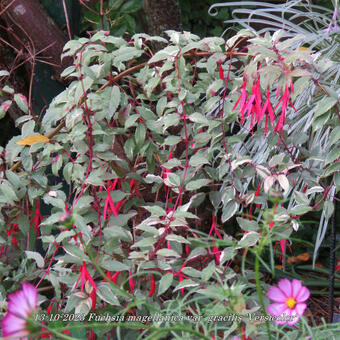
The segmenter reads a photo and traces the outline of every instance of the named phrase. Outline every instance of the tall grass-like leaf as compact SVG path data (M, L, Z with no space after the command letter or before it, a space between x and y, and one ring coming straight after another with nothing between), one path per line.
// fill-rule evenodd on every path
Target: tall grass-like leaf
M327 8L298 0L292 0L284 3L276 4L257 1L236 1L217 3L211 6L209 10L210 15L215 16L221 8L227 7L231 9L232 18L223 22L230 26L222 33L225 34L236 25L240 25L249 30L254 30L260 26L256 33L261 36L268 32L272 33L280 29L284 30L283 35L284 39L282 47L291 38L290 49L296 49L302 46L307 47L312 51L311 59L320 65L318 72L314 72L313 78L321 81L329 95L337 98L340 93L339 87L340 71L340 38L335 29L327 32L327 27L333 23L332 17L333 11ZM322 159L330 150L329 136L332 129L323 126L314 133L312 132L314 119L317 108L315 102L319 100L316 95L318 87L311 81L296 97L294 105L299 113L297 116L292 109L287 109L287 116L289 120L288 137L292 137L287 146L291 151L291 156L297 159L301 153L302 148L307 149L311 156L306 162L306 166L312 166L321 174L323 167ZM235 151L242 156L250 156L255 164L263 164L267 163L272 150L262 138L252 137L245 142L240 142L234 145ZM328 223L324 209L322 210L316 239L313 260L314 265L320 247L326 234ZM294 135L305 133L310 137L307 141L299 144L294 143ZM300 191L307 183L299 175L295 188ZM250 131L250 123L248 120L237 134L243 134ZM288 204L288 210L298 203L292 195ZM333 186L329 193L331 202L334 197L335 187ZM243 186L244 193L251 182L248 180ZM317 176L314 181L319 182L321 176ZM310 198L315 198L314 193ZM325 64L328 59L329 65ZM240 211L244 210L241 206Z

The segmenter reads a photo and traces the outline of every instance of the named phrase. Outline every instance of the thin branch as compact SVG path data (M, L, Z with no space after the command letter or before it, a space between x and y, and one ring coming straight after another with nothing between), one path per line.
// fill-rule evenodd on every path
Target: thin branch
M84 4L84 0L79 0L81 5L83 6L93 13L97 15L98 15L98 12L97 12L90 7L85 3Z
M101 27L103 31L104 29L104 20L103 5L103 0L100 0L100 15Z
M65 1L66 0L62 0L64 12L66 23L69 39L70 40L72 40L72 36L70 26L67 10L67 7Z
M116 82L123 77L137 70L142 68L147 65L151 66L156 64L162 61L161 59L160 61L152 63L146 62L136 65L120 73L108 81L96 91L97 93ZM65 125L65 119L63 119L55 129L49 134L46 137L50 139L54 137ZM186 53L182 56L188 57L199 56L209 56L214 54L216 52L194 52L190 53ZM224 52L224 54L229 55L249 55L248 53L236 52ZM13 165L10 169L10 171L14 171L21 165L21 161L19 160L18 162Z
M122 72L113 78L109 80L102 87L101 86L97 92L101 91L106 88L106 87L111 85L118 80L126 75L135 71L147 65L153 66L154 65L158 63L163 61L164 60L160 60L158 61L153 63L145 62L134 66ZM183 56L186 57L194 57L198 56L199 57L210 56L216 53L217 52L196 52L192 52L184 53ZM228 55L243 55L250 56L250 54L241 52L234 52L230 51L232 52L222 52L223 54Z
M32 104L32 94L34 78L34 75L36 63L32 59L31 66L31 72L29 86L28 106L29 113L31 116L33 111Z
M15 0L14 0L6 6L0 13L0 17L1 16L17 1Z

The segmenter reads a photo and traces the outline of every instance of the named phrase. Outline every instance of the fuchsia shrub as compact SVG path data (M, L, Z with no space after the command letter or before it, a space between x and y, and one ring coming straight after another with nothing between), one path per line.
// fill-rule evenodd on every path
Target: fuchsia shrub
M242 31L227 41L216 37L201 39L193 34L168 31L169 40L138 33L129 41L99 32L90 38L71 41L65 46L64 56L74 56L74 65L62 72L71 82L67 89L53 100L40 122L29 114L18 119L22 134L15 137L2 149L0 203L3 214L1 218L1 257L3 276L1 292L18 288L17 282L30 282L41 290L37 315L29 332L37 337L42 332L63 338L114 336L142 338L167 336L210 339L238 337L257 339L282 334L282 327L270 321L266 310L276 316L287 310L299 315L294 327L285 324L284 334L303 336L320 330L307 327L303 316L308 290L293 279L291 295L280 287L284 281L279 281L280 292L260 280L260 257L280 241L282 257L288 239L299 227L299 220L309 211L322 211L324 222L333 214L333 194L339 186L339 132L337 118L338 98L321 82L333 64L313 51L299 49L298 39L285 39L283 30L263 37L248 31ZM231 266L235 257L255 259L255 267L244 262L240 273ZM166 41L166 47L152 56L147 45L153 40ZM77 328L75 320L56 320L60 315L82 315L83 329ZM269 298L282 305L279 310L264 297L266 291ZM229 225L237 222L239 230L231 235ZM239 39L247 39L246 48L239 48ZM108 315L109 321L95 322L101 315ZM42 243L42 252L37 252L37 241ZM273 272L276 258L267 267ZM47 205L51 214L42 212Z

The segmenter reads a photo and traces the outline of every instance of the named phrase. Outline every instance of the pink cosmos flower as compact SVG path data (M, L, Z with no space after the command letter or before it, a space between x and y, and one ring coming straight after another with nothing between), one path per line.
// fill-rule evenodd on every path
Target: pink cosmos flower
M277 324L283 324L294 325L299 319L303 314L307 306L304 302L309 298L310 294L309 289L301 285L301 281L294 279L291 282L287 279L281 279L278 283L278 287L272 286L268 289L267 297L276 302L267 306L267 312L272 315L278 317L278 319L273 321Z
M23 289L9 295L8 311L1 323L2 329L2 333L3 337L8 337L12 339L18 339L27 340L29 334L28 325L27 319L31 318L33 314L37 311L37 307L38 295L36 288L32 285L28 283L23 283L22 288Z

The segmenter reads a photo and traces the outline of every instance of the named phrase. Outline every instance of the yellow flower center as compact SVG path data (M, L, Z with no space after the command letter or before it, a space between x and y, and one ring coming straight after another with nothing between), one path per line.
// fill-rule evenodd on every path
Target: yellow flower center
M291 297L287 299L286 304L288 308L293 309L295 307L296 303L295 299Z

